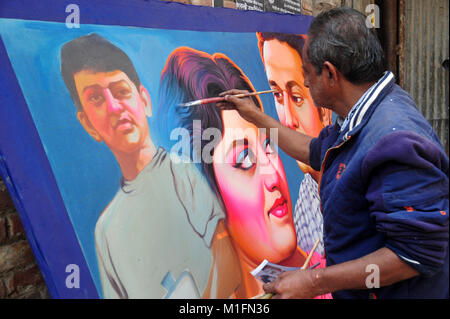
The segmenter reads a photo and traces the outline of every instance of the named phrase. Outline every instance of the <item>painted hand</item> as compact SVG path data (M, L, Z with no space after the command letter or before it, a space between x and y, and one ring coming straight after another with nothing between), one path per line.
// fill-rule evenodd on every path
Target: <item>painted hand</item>
M275 295L271 299L311 299L319 295L315 292L314 281L314 276L315 270L297 270L295 271L290 271L282 273L279 277L272 282L266 284L262 287L266 293L271 293Z

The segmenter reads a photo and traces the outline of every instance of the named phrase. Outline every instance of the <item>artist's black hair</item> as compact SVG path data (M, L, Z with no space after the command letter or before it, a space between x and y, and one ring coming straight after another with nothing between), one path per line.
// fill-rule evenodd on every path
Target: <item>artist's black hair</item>
M366 16L354 9L348 8L336 8L331 10L323 12L314 19L308 31L309 44L307 50L307 59L314 67L317 74L321 74L325 61L331 62L344 76L349 81L355 84L359 84L377 81L387 69L383 50L374 28L369 28L366 24Z
M78 110L83 109L77 92L74 80L74 75L83 70L92 70L96 72L111 72L117 70L124 72L135 85L138 90L141 84L134 66L130 59L125 52L104 38L94 33L86 36L82 36L64 44L61 50L61 72L65 83Z

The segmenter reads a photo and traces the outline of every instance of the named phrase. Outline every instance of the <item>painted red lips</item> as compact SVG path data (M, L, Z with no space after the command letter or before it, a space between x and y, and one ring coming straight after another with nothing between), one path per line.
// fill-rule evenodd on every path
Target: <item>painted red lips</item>
M274 203L269 211L269 214L274 216L278 218L281 218L288 214L287 202L286 199L282 196L280 196Z

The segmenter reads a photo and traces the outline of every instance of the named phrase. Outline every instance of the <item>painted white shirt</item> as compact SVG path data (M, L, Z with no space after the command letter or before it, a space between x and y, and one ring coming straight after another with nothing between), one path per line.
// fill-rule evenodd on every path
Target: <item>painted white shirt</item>
M104 298L169 298L174 295L185 298L198 298L206 288L213 261L210 246L217 223L224 215L223 211L207 182L200 174L193 163L175 163L164 149L159 148L153 159L133 181L121 181L121 187L113 199L105 209L97 222L95 232L97 254ZM177 284L181 287L177 293ZM185 283L187 277L190 285Z

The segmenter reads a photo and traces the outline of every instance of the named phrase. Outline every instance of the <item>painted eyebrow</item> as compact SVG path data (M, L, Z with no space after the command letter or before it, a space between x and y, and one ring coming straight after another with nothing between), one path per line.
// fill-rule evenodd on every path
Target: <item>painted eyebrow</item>
M271 80L269 80L269 85L279 87L279 86L275 81Z
M306 94L304 86L299 84L298 82L294 81L289 81L286 86L288 91L291 92L293 88L297 88L302 92L300 93L304 95Z
M299 84L295 81L289 81L286 86L288 90L292 90L292 88L297 87L299 87L301 90L301 85Z
M288 92L293 91L291 90L295 87L298 87L302 92L303 93L304 93L301 85L300 85L295 81L289 81L286 85L286 89ZM278 84L275 81L271 80L269 81L269 85L278 87L279 88Z
M105 88L98 84L94 84L83 88L83 94L86 90L91 89L98 88L102 89ZM120 84L123 82L128 85L128 83L124 80L120 80L118 81L117 81L109 83L108 88L112 87L113 86Z

